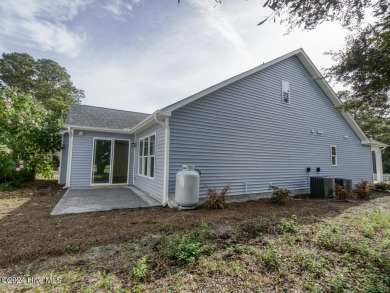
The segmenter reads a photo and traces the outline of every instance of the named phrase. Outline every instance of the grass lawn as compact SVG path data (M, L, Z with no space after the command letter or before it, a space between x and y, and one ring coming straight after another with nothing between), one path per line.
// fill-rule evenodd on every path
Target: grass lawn
M49 213L61 197L64 191L51 181L39 181L11 192L0 192L0 277L16 277L0 280L0 292L274 292L303 292L390 292L390 198L389 193L375 193L374 198L368 201L345 202L341 201L301 199L288 201L285 205L275 205L266 200L230 204L226 210L210 210L203 208L187 212L164 208L123 210L51 217Z

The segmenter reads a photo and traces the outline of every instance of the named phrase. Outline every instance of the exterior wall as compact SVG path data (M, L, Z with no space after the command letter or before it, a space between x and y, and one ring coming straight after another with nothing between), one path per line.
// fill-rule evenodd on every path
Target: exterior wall
M161 201L163 200L163 191L164 169L164 159L165 137L165 130L161 125L156 125L146 130L136 134L136 152L134 164L134 185L138 188L142 190L151 195L157 199ZM138 174L138 166L139 144L140 146L139 140L147 135L156 133L155 166L155 175L154 179L149 178L139 175Z
M133 135L127 134L122 134L102 132L79 130L75 129L74 132L73 141L72 162L71 171L70 186L71 188L78 187L83 187L90 186L91 176L91 172L93 156L93 138L120 139L125 139L130 140L130 145L133 140ZM129 184L134 183L132 182L133 176L132 177L133 166L132 168L133 160L133 156L134 148L130 147L129 177ZM79 132L83 132L82 136L79 135Z
M66 133L63 135L62 142L62 147L63 147L61 151L60 171L59 178L59 184L65 185L66 183L66 177L67 169L68 157L69 141L69 137L68 133Z
M221 188L226 184L230 184L232 195L268 192L269 184L291 189L304 189L310 187L306 167L311 167L310 176L333 176L351 178L354 184L358 183L361 179L372 180L372 171L370 147L364 146L340 114L336 112L332 103L302 65L298 58L294 56L238 81L174 111L170 120L171 137L170 160L169 194L175 194L175 175L184 163L195 164L195 168L202 170L200 197L205 196L206 186ZM290 104L281 104L281 80L290 82ZM336 145L338 156L338 166L331 166L330 145ZM317 167L321 167L321 172L316 172ZM316 134L319 129L324 134Z

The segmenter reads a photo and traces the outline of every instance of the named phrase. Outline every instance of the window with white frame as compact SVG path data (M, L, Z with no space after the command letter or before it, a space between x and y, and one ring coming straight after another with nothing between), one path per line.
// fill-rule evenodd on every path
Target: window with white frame
M336 146L331 146L331 165L333 166L337 166L337 153Z
M285 81L282 81L282 103L286 104L290 104L290 87L289 82Z
M147 136L139 140L139 155L138 170L138 174L146 177L153 178L154 178L155 168L155 152L156 136L157 135L154 134Z

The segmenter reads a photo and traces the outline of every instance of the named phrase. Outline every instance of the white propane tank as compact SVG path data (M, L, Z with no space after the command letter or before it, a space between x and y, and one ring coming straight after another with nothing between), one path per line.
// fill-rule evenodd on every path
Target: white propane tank
M195 165L182 165L182 169L176 175L175 201L180 209L194 209L199 202L199 192L200 172L195 171Z

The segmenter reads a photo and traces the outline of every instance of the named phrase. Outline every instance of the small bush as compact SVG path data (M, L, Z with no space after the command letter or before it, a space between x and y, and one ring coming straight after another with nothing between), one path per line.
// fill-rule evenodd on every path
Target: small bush
M290 218L292 219L288 219L282 218L279 225L283 232L288 233L295 233L297 230L297 219L295 215L294 215Z
M279 266L280 260L278 255L276 251L272 249L267 249L263 256L263 258L264 264L267 269L277 269Z
M162 249L162 253L172 260L176 260L180 263L185 264L192 264L196 262L198 258L202 255L203 250L202 249L202 244L200 240L196 239L190 234L182 234L184 235L169 236L162 241L166 247Z
M348 191L342 186L338 184L335 184L335 190L336 198L340 199L341 200L345 200L356 199L356 194L352 193Z
M0 191L12 191L13 189L12 184L10 183L1 183L0 186Z
M270 185L268 189L273 191L273 193L270 199L271 199L271 201L279 204L283 204L288 200L290 195L290 191L287 189L281 188L277 186Z
M146 257L142 257L137 263L135 267L133 269L133 273L135 277L141 280L141 279L145 279L147 275L147 272L148 270Z
M227 185L219 192L214 188L207 187L207 194L209 198L205 203L205 206L211 209L222 209L226 208L227 205L225 201L225 198L228 194L230 190L230 187L231 186Z
M358 199L368 199L371 197L373 188L373 184L367 181L363 180L358 184L356 184L354 189L353 192L354 193L355 193Z
M388 190L390 190L390 183L380 182L382 183L376 183L374 186L374 190L377 191L382 192Z
M338 245L340 232L338 227L333 225L328 225L326 226L318 229L316 233L319 245L319 246L327 249L332 250L336 249Z
M160 252L167 257L172 260L176 260L182 264L193 264L202 256L204 252L208 250L207 239L210 239L213 235L210 231L209 227L204 223L201 230L194 232L182 234L170 235L163 238L159 247Z

